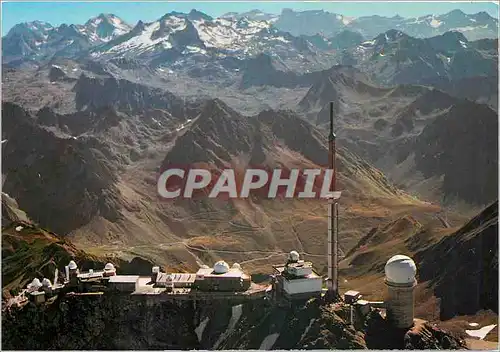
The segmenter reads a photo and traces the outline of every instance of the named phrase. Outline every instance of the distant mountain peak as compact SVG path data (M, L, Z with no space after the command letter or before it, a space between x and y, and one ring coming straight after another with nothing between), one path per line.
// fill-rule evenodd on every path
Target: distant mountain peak
M208 21L212 21L213 19L214 18L210 16L203 12L196 10L197 9L193 9L189 12L188 17L189 19L194 20L198 20L202 19Z

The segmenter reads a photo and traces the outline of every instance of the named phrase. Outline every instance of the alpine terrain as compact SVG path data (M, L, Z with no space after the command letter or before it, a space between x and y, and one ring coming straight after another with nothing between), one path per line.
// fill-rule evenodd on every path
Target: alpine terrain
M188 12L160 12L155 19L128 23L117 14L101 13L78 24L53 24L37 20L14 25L2 36L2 348L16 349L497 349L498 345L498 19L485 12L468 13L458 10L410 18L375 16L353 17L321 10L280 9L279 14L256 10L212 15L209 3ZM316 181L325 181L325 170L334 169L335 190L342 193L331 208L327 199L289 196L278 186L276 196L269 196L270 186L253 189L247 197L209 197L207 189L196 190L195 196L166 199L160 195L165 170L205 170L214 178L230 171L240 192L248 169L258 169L269 175L281 169L282 178L307 169L322 170ZM306 176L299 174L297 184L306 188ZM190 181L184 179L174 185L185 187Z

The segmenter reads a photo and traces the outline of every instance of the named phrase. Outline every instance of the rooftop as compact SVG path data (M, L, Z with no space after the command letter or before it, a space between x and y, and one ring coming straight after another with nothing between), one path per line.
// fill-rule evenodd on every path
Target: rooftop
M236 268L231 268L225 273L218 274L214 272L213 268L200 268L196 274L196 275L200 276L209 277L215 277L236 278L249 278L249 276L241 271L240 269Z
M292 277L288 275L287 276L285 270L286 266L284 265L276 265L272 267L281 275L287 278L288 279L315 279L321 277L313 270L309 275L302 277Z
M86 279L102 277L104 273L104 271L95 271L93 272L86 272L78 274L77 277L82 279Z
M116 276L111 276L109 280L110 283L135 283L138 281L139 277L138 275L114 275Z

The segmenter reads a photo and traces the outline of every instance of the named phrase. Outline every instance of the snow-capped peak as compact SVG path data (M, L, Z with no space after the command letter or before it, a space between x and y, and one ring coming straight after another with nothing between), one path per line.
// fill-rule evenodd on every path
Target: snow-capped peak
M130 31L132 27L118 17L112 14L101 14L98 16L90 19L82 26L78 26L78 30L93 43L107 42Z

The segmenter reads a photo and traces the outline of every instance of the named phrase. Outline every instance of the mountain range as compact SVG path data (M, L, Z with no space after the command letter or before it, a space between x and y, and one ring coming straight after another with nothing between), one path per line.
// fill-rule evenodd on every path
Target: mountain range
M89 20L83 25L61 25L57 27L38 21L17 24L2 38L3 52L3 62L14 62L25 59L36 60L53 57L76 57L89 54L94 58L142 58L147 57L157 64L166 60L174 62L186 55L195 56L209 56L217 58L233 57L244 58L266 50L278 57L297 55L307 61L313 62L318 59L318 51L332 51L324 49L342 49L348 44L359 44L363 38L371 39L392 29L418 38L436 36L452 31L460 33L470 40L497 37L498 20L485 13L468 15L458 10L439 16L427 16L414 19L404 19L398 16L391 18L372 16L348 20L343 16L322 11L295 12L285 8L281 15L276 17L256 11L238 15L228 14L215 19L201 12L194 10L187 14L176 12L167 13L156 21L148 23L140 21L134 26L129 25L115 15L103 14Z
M321 11L296 12L285 8L279 16L256 11L213 18L199 11L168 13L149 23L130 25L112 14L100 15L81 25L54 26L38 21L15 25L2 39L2 186L3 253L8 267L2 267L4 296L70 257L77 257L89 266L110 261L125 269L139 267L149 273L153 262L172 271L191 271L221 259L239 263L251 274L270 275L271 264L281 264L291 249L312 261L320 274L326 273L326 204L318 200L267 199L258 193L247 199L195 199L161 200L157 193L158 175L168 165L197 166L215 174L232 167L238 175L253 165L268 169L325 168L328 154L329 105L333 101L337 146L338 186L341 191L339 237L343 255L341 289L364 290L375 299L381 299L383 265L395 250L414 256L421 272L416 300L422 317L463 333L468 328L460 317L466 314L489 323L497 314L493 302L498 300L488 284L497 269L498 255L487 250L496 246L492 236L498 216L498 21L483 12L471 16L459 11L413 19L374 16L353 18ZM206 336L197 336L194 327L182 320L183 334L156 339L160 326L152 322L139 333L152 338L133 342L124 335L135 336L127 314L114 319L127 328L106 339L94 330L93 323L112 324L104 315L86 316L83 340L75 339L75 344L114 349L127 346L166 348L261 347L262 331L304 330L309 323L315 335L332 325L345 332L340 335L325 332L321 338L279 339L276 348L351 347L387 348L387 341L358 336L357 332L344 329L343 313L313 305L296 309L303 317L297 320L287 312L245 307L242 322L249 332L214 338L233 313L230 307L221 308L227 318L209 323ZM411 337L399 336L393 348L442 346L429 324L419 334L429 339L425 345L410 344ZM452 283L454 267L472 288L451 303L445 303L459 287ZM13 319L8 343L22 345L18 332L26 330ZM72 347L69 335L63 334L46 347ZM484 261L467 254L471 249L483 253ZM474 277L474 269L484 267L484 277ZM468 311L465 294L475 296ZM321 318L315 326L310 320L313 314ZM456 347L461 344L458 339L446 341ZM72 316L62 312L60 323ZM259 319L256 312L273 318ZM285 325L272 325L274 318ZM374 336L384 336L382 327Z

